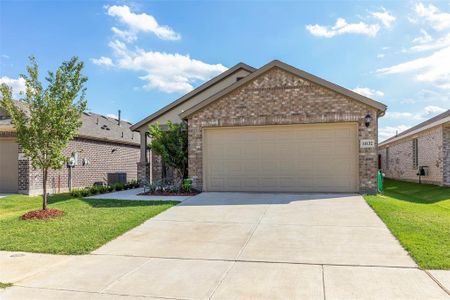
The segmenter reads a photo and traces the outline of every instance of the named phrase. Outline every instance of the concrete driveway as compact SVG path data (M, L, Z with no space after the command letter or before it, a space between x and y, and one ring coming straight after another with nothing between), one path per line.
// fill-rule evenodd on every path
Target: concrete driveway
M185 299L409 299L449 299L448 294L426 273L420 270L376 215L359 195L301 194L204 193L187 200L139 226L86 256L68 257L42 271L20 279L15 287L7 289L0 295L0 299L18 299L22 298L41 299L98 299L164 298Z

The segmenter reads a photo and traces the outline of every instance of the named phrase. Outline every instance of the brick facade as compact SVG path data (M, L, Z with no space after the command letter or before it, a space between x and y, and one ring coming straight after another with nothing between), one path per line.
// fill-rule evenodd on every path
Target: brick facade
M189 137L189 176L193 178L195 188L202 189L203 180L202 175L202 129L206 127L276 125L348 122L354 122L358 124L358 139L371 139L377 141L377 113L376 109L294 75L279 68L273 68L258 77L196 112L188 117ZM377 185L376 177L377 169L377 148L375 144L375 148L359 149L359 189L361 193L375 193ZM368 129L364 124L364 118L368 112L373 120Z
M450 186L450 124L446 124L448 125L443 126L443 184L446 185Z
M119 172L127 173L127 181L137 180L137 171L136 164L139 160L139 146L81 138L77 138L69 142L68 147L64 150L64 154L67 158L74 152L78 152L78 165L72 169L72 188L91 186L96 182L107 182L107 174ZM42 171L33 169L30 160L24 156L19 145L19 150L18 157L19 161L18 180L18 192L25 194L38 194L42 193ZM69 187L69 169L65 166L59 170L50 170L48 177L48 189L50 193L55 193L68 191ZM0 137L15 137L15 132L7 133L3 131ZM86 159L89 162L83 166L82 159Z
M448 181L449 171L449 151L450 127L437 126L423 131L411 136L408 136L399 140L391 142L385 145L380 146L379 151L381 158L381 164L382 170L386 177L396 179L408 181L419 181L417 176L418 168L414 168L413 163L413 139L417 138L418 144L418 166L428 166L429 170L429 175L421 178L422 182L441 185Z

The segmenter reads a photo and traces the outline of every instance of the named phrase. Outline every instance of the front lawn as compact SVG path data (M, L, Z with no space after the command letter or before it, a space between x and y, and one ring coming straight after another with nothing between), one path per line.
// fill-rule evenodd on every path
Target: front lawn
M369 204L386 224L391 231L410 254L421 268L428 269L450 269L450 188L446 187L397 181L387 179L385 182L385 189L383 193L375 196L365 196L366 200Z
M176 201L132 201L81 199L72 197L68 195L57 195L49 198L49 207L65 211L64 216L46 220L21 220L20 216L28 211L40 209L42 204L42 198L19 195L12 195L0 199L0 250L36 252L59 254L85 254L90 252L138 225L176 204Z

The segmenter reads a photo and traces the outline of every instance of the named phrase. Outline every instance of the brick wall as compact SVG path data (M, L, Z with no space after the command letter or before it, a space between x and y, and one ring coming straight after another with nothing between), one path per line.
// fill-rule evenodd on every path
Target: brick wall
M418 138L418 166L429 166L429 176L422 177L422 182L442 185L443 181L444 160L443 139L443 127L439 126L421 132L416 135L407 137L380 147L379 152L381 154L382 170L387 178L391 178L408 181L418 181L417 168L413 168L413 149L412 142L414 138ZM386 156L387 148L389 148L389 162L386 161Z
M202 128L207 127L242 126L296 124L347 122L356 122L358 126L358 139L372 139L377 141L377 113L375 109L347 97L286 72L278 68L274 68L245 85L207 106L190 116L188 120L189 130L189 176L193 178L195 187L201 190L203 181L202 174ZM359 189L361 193L376 193L377 147L370 149L360 149L359 156ZM371 114L373 121L368 129L364 124L364 118L367 113Z
M450 124L446 124L443 128L443 184L445 185L449 185L450 187Z
M70 141L68 146L64 151L65 156L69 157L74 152L78 152L78 165L72 169L72 188L91 186L96 182L107 182L107 174L110 173L122 172L127 173L127 181L133 180L137 180L137 171L136 164L139 160L139 146L128 145L77 138L77 139ZM33 169L29 160L23 157L19 162L19 192L29 194L37 194L42 193L42 171ZM69 169L65 166L59 170L50 170L48 178L48 189L50 193L55 193L67 191L69 186ZM81 160L86 159L89 163L83 166Z

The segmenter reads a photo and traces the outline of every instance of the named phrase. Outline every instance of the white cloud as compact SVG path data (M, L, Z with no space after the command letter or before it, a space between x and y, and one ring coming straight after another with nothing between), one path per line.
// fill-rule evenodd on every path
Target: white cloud
M421 36L414 39L413 42L419 43L420 44L414 46L409 49L410 52L420 52L434 50L440 49L445 47L450 46L450 33L448 33L448 34L436 40L435 40L430 36Z
M412 40L413 43L417 43L422 44L430 42L434 39L432 37L426 30L422 29L420 30L421 34L421 35L417 37Z
M100 58L96 59L97 58L92 58L91 61L95 64L101 66L112 66L114 65L112 59L108 57L101 56Z
M438 106L433 105L429 105L424 108L423 111L418 112L414 113L408 112L393 112L387 111L385 115L386 120L387 119L406 119L423 120L428 119L432 117L445 111L446 111L446 109Z
M395 16L394 16L388 11L384 8L381 8L381 11L377 12L374 12L370 13L373 17L381 21L385 28L391 28L392 24L395 22L396 18Z
M385 57L385 54L379 53L381 54L377 54L377 58L381 58L380 59Z
M198 60L190 58L189 55L175 54L153 51L148 51L138 48L131 50L122 42L115 40L108 45L113 49L116 59L115 66L121 69L131 70L145 73L139 78L147 82L144 89L157 89L161 91L170 93L173 92L185 93L191 91L195 82L207 80L216 75L228 69L220 64L208 64Z
M385 68L378 69L377 72L381 74L396 74L416 72L415 77L417 81L431 83L443 89L450 89L450 45L431 54L431 55L412 60Z
M380 127L378 131L378 137L380 142L385 140L410 128L410 126L404 125L400 125L396 126L392 126Z
M0 84L5 84L12 88L13 97L17 97L21 95L21 93L25 93L26 91L26 86L25 81L24 79L20 77L16 79L8 77L9 76L4 76L0 78Z
M428 106L427 106L424 108L425 112L425 116L436 115L445 112L447 109L432 105Z
M137 34L141 32L149 33L150 32L155 34L159 38L165 40L178 40L182 37L171 28L164 25L159 25L154 17L145 13L138 14L131 12L130 8L126 5L120 6L115 5L107 7L107 13L108 15L116 18L128 28L124 30L112 27L112 31L120 38L128 42L134 42L137 38Z
M425 5L422 3L418 3L415 7L415 11L419 17L420 17L431 26L434 30L441 31L450 28L450 13L440 11L437 7L431 4Z
M111 118L118 120L118 115L116 114L106 114L106 117ZM129 122L128 120L123 118L124 117L121 117L121 121Z
M370 98L373 97L380 97L384 96L384 93L382 91L376 90L371 89L366 87L358 87L351 90L357 93Z
M343 18L338 18L334 26L324 26L316 24L314 25L311 24L306 26L306 28L312 35L322 37L330 38L338 35L347 34L359 34L366 35L370 37L375 37L381 27L377 24L368 24L363 22L355 23L349 23Z
M422 100L426 102L435 104L438 103L442 104L441 103L447 107L450 107L450 94L448 91L435 89L434 90L430 89L421 89L417 94L418 97Z

